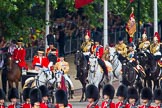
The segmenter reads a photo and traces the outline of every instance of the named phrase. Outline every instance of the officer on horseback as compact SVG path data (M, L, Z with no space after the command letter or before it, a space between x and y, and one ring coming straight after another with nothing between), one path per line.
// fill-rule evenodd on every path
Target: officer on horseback
M91 53L95 55L98 59L98 62L100 66L101 66L103 70L105 75L107 76L108 72L107 68L103 60L102 61L102 57L104 53L104 49L102 45L100 45L100 41L102 40L100 36L96 36L95 38L94 36L95 45L93 45L91 49Z
M118 51L119 56L119 60L121 60L121 62L124 58L125 57L127 56L127 46L123 41L123 37L119 37L119 43L115 46L117 53Z
M49 44L49 48L46 49L46 56L47 56L53 51L51 50L55 50L55 54L58 58L58 49L54 46L53 42L50 42Z
M160 37L157 31L154 35L153 42L150 46L150 54L151 52L154 56L156 61L160 59L161 55L160 48Z
M26 55L26 51L23 47L23 45L22 40L18 40L17 43L18 46L14 51L12 56L13 58L20 68L21 69L28 70L28 67L25 60Z
M147 39L146 31L145 30L142 36L142 43L140 43L139 48L139 50L144 50L148 52L149 52L148 47L149 49L150 43Z
M135 52L134 47L133 43L129 43L131 44L128 44L128 50L127 59L131 62L135 61L135 56L134 58L136 51Z

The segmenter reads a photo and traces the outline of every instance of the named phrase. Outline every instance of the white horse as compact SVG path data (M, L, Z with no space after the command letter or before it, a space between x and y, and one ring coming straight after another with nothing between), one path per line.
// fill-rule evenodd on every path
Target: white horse
M41 69L43 70L39 73L37 73L39 74L34 77L31 77L27 79L26 79L25 83L23 87L23 89L28 87L35 88L33 87L38 87L42 85L46 85L50 83L52 84L55 80L55 78L52 78L52 72L48 69Z
M98 57L97 59L94 55L90 55L89 60L89 64L90 66L88 74L88 80L89 84L93 84L97 87L99 88L99 85L103 78L104 73L102 69L98 63Z
M111 79L110 80L111 83L112 81L114 78L114 77L118 79L119 79L119 83L121 84L122 78L122 65L118 58L118 55L117 55L115 47L109 47L109 59L112 65L113 71L113 73L112 71L110 75L109 73Z

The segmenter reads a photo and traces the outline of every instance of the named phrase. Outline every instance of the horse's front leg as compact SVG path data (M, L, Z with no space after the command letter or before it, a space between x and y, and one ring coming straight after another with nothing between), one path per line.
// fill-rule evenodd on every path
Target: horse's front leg
M13 82L12 81L8 81L9 87L9 89L13 88Z
M19 86L19 81L17 80L15 83L16 85L17 90Z

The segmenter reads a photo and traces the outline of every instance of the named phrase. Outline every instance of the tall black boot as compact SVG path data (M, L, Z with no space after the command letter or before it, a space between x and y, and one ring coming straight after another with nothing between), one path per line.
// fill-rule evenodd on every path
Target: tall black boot
M71 90L71 99L73 99L74 91L75 90Z

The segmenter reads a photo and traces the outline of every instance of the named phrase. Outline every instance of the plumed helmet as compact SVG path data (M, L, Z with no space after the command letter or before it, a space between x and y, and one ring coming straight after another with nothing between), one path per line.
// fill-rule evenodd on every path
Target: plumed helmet
M42 95L40 89L36 88L34 89L32 89L30 93L30 97L31 105L34 106L34 103L39 102L43 101L42 100Z
M86 31L85 39L90 39L90 32L91 31L87 30Z
M118 41L123 41L123 37L121 35L118 39Z
M160 42L160 36L158 32L155 32L153 40L159 42Z
M111 99L115 98L114 97L115 90L113 86L109 84L108 84L104 86L103 91L103 95L108 95L110 98Z
M25 102L27 98L28 100L30 98L29 94L30 96L31 88L25 88L23 91L23 99Z
M145 88L142 89L141 95L141 99L146 99L151 100L152 98L152 92L150 88L145 87Z
M162 101L162 89L155 89L154 92L154 100L158 100Z
M59 90L57 90L55 94L56 98L56 103L59 104L64 104L66 107L66 105L68 101L67 95L65 91L61 89Z
M132 88L128 88L127 98L130 99L128 98L136 99L136 101L137 101L139 97L138 94L137 89L134 87L130 87Z
M0 91L0 100L3 99L5 100L6 98L5 99L5 94L3 90L1 88Z
M91 84L87 86L86 91L86 98L93 98L95 102L99 97L99 93L98 89L95 85Z
M144 32L142 35L142 39L143 39L147 38L146 31L145 29Z
M42 85L38 88L41 90L42 96L42 97L49 96L49 92L48 88L44 85Z
M18 99L19 98L18 91L16 88L11 88L8 93L8 99L10 102L12 98L17 98Z
M121 96L125 98L127 97L127 87L124 85L120 85L117 90L116 96Z

